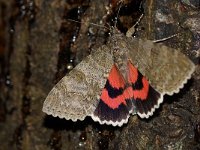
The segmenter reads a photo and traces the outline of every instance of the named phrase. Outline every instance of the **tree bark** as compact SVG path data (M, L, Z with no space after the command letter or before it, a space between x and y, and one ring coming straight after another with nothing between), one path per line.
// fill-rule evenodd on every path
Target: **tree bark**
M121 4L115 0L110 1L102 0L90 1L86 0L72 1L51 0L47 1L43 0L39 1L35 0L13 1L1 0L0 5L0 113L0 149L4 150L8 149L17 150L43 150L52 149L56 150L75 149L157 149L200 149L200 77L199 59L200 45L200 29L199 2L195 1L157 0L144 1L140 0L126 0ZM169 47L178 48L192 60L196 65L196 69L191 79L179 93L172 96L164 96L164 102L161 106L150 119L140 119L136 116L131 116L127 125L120 128L98 124L88 117L83 121L72 122L50 116L46 116L42 111L42 106L46 96L52 87L73 67L92 51L106 43L108 30L115 20L115 15L118 19L117 27L124 33L136 23L142 13L144 16L136 29L135 38L142 38L154 40L165 38L178 33L178 35L162 42ZM96 25L100 25L108 27L100 27ZM98 24L93 26L91 23Z

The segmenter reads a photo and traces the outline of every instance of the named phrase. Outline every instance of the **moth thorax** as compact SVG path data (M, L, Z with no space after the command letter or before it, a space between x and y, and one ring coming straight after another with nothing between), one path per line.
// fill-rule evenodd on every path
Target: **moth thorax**
M127 58L127 53L125 49L122 49L118 47L114 47L116 48L113 48L113 52L114 62L118 63L119 64L123 63Z
M119 70L122 74L125 78L126 77L127 71L127 61L128 61L127 59L126 52L122 50L118 49L120 48L116 48L114 49L113 50L113 58L114 62L117 66Z

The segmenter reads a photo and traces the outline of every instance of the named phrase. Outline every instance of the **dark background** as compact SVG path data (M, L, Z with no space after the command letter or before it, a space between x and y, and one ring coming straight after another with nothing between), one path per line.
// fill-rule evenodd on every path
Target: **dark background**
M118 0L97 0L93 1L85 0L15 0L0 0L0 150L44 150L51 149L55 150L76 149L140 149L170 149L177 150L181 149L186 150L191 149L200 150L200 70L199 64L200 42L200 0L126 0L120 5ZM117 26L120 31L124 33L137 21L141 14L145 14L139 25L136 26L135 38L144 38L154 40L165 38L178 33L178 36L162 42L169 47L178 48L192 60L196 65L196 69L191 79L179 93L172 96L165 96L164 102L161 106L150 119L140 119L136 116L131 116L127 125L120 128L98 124L88 117L83 121L73 122L47 116L42 112L43 101L52 87L74 66L78 63L93 50L106 43L109 34L109 30L105 28L92 25L92 23L108 27L114 24L115 18L117 16ZM79 21L74 22L68 19Z

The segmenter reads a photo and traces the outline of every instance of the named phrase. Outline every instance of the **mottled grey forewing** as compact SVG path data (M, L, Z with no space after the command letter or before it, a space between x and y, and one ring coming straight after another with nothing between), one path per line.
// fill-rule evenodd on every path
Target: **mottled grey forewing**
M94 111L98 102L98 97L101 93L101 91L104 87L106 82L106 76L109 72L113 64L112 56L109 52L108 48L105 46L103 46L87 57L82 61L70 72L59 81L50 92L47 97L43 105L43 111L48 114L69 120L70 119L74 121L79 120L83 120L87 116L91 116Z
M195 66L192 62L191 60L178 50L170 48L162 44L154 43L152 41L146 40L141 40L143 39L138 40L132 39L129 43L128 50L129 48L129 55L131 59L135 66L137 66L139 70L149 81L152 86L158 91L163 94L166 94L171 95L180 91L178 90L183 87L183 86L191 76L194 70Z

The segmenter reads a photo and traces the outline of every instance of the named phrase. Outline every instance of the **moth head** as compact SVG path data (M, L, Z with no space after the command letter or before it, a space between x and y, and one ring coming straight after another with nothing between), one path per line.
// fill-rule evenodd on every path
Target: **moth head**
M110 36L108 42L106 43L112 46L113 47L117 47L115 46L119 47L119 45L121 46L125 45L123 44L124 42L125 37L126 38L124 34L119 31L121 30L119 30L115 27L111 27L110 32Z

